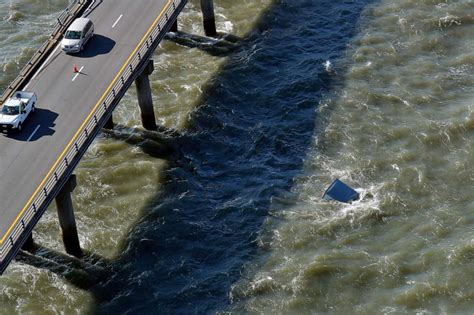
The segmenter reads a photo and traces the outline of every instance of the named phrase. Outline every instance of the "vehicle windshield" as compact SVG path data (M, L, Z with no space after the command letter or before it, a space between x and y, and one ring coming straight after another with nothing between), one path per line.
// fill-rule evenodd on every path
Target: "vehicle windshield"
M2 114L7 115L18 115L19 113L19 106L10 106L4 105L2 108Z
M67 31L65 34L65 38L68 39L80 39L81 37L81 32L79 31Z

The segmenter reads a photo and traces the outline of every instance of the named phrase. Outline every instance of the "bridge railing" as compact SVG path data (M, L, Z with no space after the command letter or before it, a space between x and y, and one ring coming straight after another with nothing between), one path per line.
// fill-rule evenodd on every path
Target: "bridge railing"
M4 259L26 228L41 206L46 200L68 168L71 163L78 155L82 146L86 143L101 119L106 113L108 108L114 104L117 95L124 92L123 89L128 88L125 84L137 74L136 72L143 64L145 56L148 56L149 51L157 39L164 36L163 31L177 9L184 7L188 0L169 0L167 7L162 13L155 25L143 39L139 44L133 55L129 57L124 66L111 84L109 88L85 121L78 132L73 138L67 147L49 173L40 185L37 192L26 206L8 237L0 247L0 264Z
M83 9L90 4L91 0L73 0L65 10L61 12L57 19L55 26L49 38L33 55L27 63L22 69L19 74L9 85L0 98L0 105L2 104L17 90L29 79L55 46L67 28Z

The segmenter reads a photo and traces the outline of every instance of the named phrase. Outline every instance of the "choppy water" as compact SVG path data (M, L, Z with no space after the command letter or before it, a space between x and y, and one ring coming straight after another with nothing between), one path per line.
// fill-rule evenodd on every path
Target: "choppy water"
M157 54L152 82L158 120L164 131L142 132L133 89L124 99L114 115L118 126L95 141L76 171L79 185L73 196L82 247L96 255L88 261L95 264L98 270L63 269L51 262L50 250L63 252L55 212L52 206L35 231L35 240L43 246L41 268L15 261L0 279L0 314L103 313L186 314L218 313L227 314L401 314L470 314L474 309L474 202L473 148L474 124L474 39L474 4L471 0L325 1L299 0L215 1L219 30L243 38L237 46L195 44L191 48L165 40ZM0 1L0 86L4 88L35 49L46 38L55 16L68 1ZM320 195L336 176L361 191L362 199L350 205L323 202ZM191 1L179 22L186 33L202 34L198 1Z

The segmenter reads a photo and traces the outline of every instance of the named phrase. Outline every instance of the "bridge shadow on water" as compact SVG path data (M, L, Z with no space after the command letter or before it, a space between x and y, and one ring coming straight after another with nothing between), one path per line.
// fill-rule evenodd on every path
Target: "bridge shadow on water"
M97 303L91 309L92 313L191 314L214 313L227 308L230 304L229 293L233 284L239 280L244 266L263 253L256 243L261 227L276 199L291 203L294 180L302 171L304 160L312 145L314 134L320 130L315 122L318 104L334 88L338 79L326 71L324 61L341 59L355 31L361 11L369 1L344 2L303 0L293 1L276 1L264 12L253 31L239 43L239 47L228 56L228 60L203 94L184 134L165 137L170 166L165 172L162 188L144 207L142 217L124 241L120 257L110 263L109 272L96 284L89 288ZM111 132L118 138L143 147L143 140L120 136L120 132ZM162 152L148 148L149 156L162 157ZM154 139L147 144L152 147L161 140ZM340 74L345 69L337 69Z
M174 42L177 44L191 48L196 48L206 52L213 56L227 56L239 49L242 39L234 35L226 33L218 33L218 36L215 38L211 38L194 34L190 34L179 31L180 32L171 32L167 34L165 38L170 41Z
M26 251L20 251L15 258L15 260L38 268L45 269L62 276L72 284L80 289L87 290L89 289L108 276L110 271L107 267L110 263L105 259L95 254L86 252L84 257L80 259L74 257L34 243L33 248L30 248Z
M132 128L115 125L113 130L104 130L103 132L113 139L120 140L136 147L139 147L143 153L158 159L170 159L174 150L174 138L171 136L177 136L178 132L170 130L165 130L164 128L158 127L158 132Z

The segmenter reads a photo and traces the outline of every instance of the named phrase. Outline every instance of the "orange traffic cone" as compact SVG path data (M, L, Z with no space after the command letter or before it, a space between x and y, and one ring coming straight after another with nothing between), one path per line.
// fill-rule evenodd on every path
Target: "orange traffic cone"
M73 68L73 72L76 73L80 72L79 71L77 67L78 66L74 64Z

